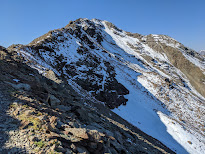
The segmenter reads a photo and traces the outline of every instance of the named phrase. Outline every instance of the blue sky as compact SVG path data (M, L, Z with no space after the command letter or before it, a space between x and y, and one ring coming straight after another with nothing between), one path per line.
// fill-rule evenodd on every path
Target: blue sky
M42 35L53 29L61 28L68 24L70 20L74 20L80 18L86 18L90 19L95 18L110 21L120 28L127 31L143 34L165 34L171 36L185 45L196 50L205 50L205 0L32 0L1 0L0 3L1 8L0 19L0 45L7 47L12 44L20 43L21 44L27 44L37 37Z

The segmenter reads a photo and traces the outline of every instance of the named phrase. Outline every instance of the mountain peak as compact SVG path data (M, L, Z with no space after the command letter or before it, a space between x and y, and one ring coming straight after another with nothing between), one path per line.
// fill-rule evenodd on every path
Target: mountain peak
M14 46L7 49L16 53L12 57L22 63L22 68L27 68L21 72L37 70L33 75L20 76L16 73L9 76L16 79L9 79L10 85L16 88L20 87L21 90L34 89L27 92L35 96L42 104L46 102L45 106L49 111L49 107L57 113L62 112L65 117L71 117L72 120L78 122L70 124L68 119L68 121L61 119L59 121L54 118L49 120L56 124L55 129L48 130L52 132L56 129L55 133L62 134L57 138L61 144L63 149L70 149L65 142L74 144L70 136L77 135L74 139L85 138L81 141L75 144L76 147L83 147L84 151L99 153L98 149L93 149L89 145L94 142L95 147L102 147L100 152L107 149L116 153L127 151L131 153L139 153L138 148L138 141L139 137L134 133L125 133L126 127L133 128L138 131L142 131L152 137L147 138L147 135L142 136L153 143L149 145L157 145L158 149L168 151L166 146L179 153L198 153L205 150L202 142L204 130L204 112L203 108L205 100L205 69L204 58L193 50L184 46L179 42L169 36L152 34L148 35L143 35L136 33L127 32L119 28L110 22L97 19L80 18L59 29L53 30L29 43L31 44ZM90 138L93 129L97 130L96 134L106 137L103 142ZM116 129L119 133L115 135L116 139L113 139L111 148L106 144L101 144L108 142L106 133L110 136L114 136ZM120 128L113 126L112 133L108 132L109 122L117 124ZM152 136L161 142L153 141ZM35 85L29 80L34 80L37 84ZM23 85L17 82L22 82L29 85ZM153 153L153 147L148 146ZM80 152L73 149L71 150L75 152ZM37 74L38 78L33 78ZM29 78L28 82L25 78ZM28 69L29 66L32 70Z

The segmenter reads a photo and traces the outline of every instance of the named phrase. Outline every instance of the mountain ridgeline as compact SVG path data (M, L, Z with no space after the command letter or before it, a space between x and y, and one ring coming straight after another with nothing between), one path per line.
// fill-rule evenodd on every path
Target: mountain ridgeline
M111 129L108 123L96 122L100 119L93 120L99 125L94 127L92 120L100 115L108 115L107 119L113 120L112 113L117 121L128 127L134 132L139 129L151 136L149 140L151 146L156 143L154 137L159 141L160 145L152 146L163 153L176 151L178 153L203 151L204 140L205 98L205 58L198 53L182 44L169 36L152 34L148 35L126 32L109 22L96 19L89 20L80 18L75 21L70 21L68 25L60 29L53 30L25 45L18 44L10 46L6 49L1 47L1 55L2 59L19 63L31 72L37 69L35 81L40 85L36 87L39 91L32 92L36 97L42 95L38 100L43 102L55 109L61 110L59 105L67 106L70 105L71 109L82 124L84 122L86 126L81 126L80 132L87 132L83 134L84 139L75 143L76 148L71 148L72 152L86 151L88 153L96 152L125 153L135 153L139 147L132 145L135 144L140 145L135 133L130 136L123 131L119 131L119 125L115 127L120 133L116 136L122 136L116 143L112 142L110 147L104 144L108 142L106 136L101 145L100 139L94 142L91 137L93 132L87 129L95 128L102 137L106 129ZM193 135L194 141L189 141L188 138L180 139L178 135L174 132L167 132L164 127L171 128L172 124L176 124L181 131L182 127L185 136ZM62 144L62 148L68 150L71 146L70 142L74 142L67 138L61 139L57 138ZM167 138L160 137L160 131L153 131L151 127L153 122L159 123L159 130L165 133ZM139 152L152 153L152 150L144 151L140 148ZM73 135L77 132L71 132L71 128L79 128L79 126L72 126L69 130ZM99 114L92 110L93 106L97 110L101 110ZM66 147L65 141L69 140L69 147ZM73 107L76 101L79 104L77 108ZM125 140L130 140L130 145L126 145ZM162 119L167 119L173 122L167 123ZM36 86L28 82L31 88ZM110 135L111 137L114 129L112 129ZM45 87L42 82L47 82ZM55 88L53 93L51 86ZM57 130L53 132L60 134ZM83 111L77 109L84 108ZM90 112L88 117L86 112ZM5 57L10 56L9 60ZM62 129L59 125L59 130ZM69 98L70 103L67 102ZM90 145L92 141L93 146Z

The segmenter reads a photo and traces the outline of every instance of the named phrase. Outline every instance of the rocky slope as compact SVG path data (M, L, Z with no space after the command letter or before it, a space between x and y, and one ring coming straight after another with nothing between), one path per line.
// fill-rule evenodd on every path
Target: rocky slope
M0 56L0 113L0 118L1 122L0 127L0 153L175 153L155 139L141 131L114 113L107 107L100 103L81 96L69 85L64 83L64 81L56 77L52 70L48 70L44 77L35 70L22 62L26 60L15 51L9 52L4 48L1 47Z
M12 45L7 50L13 54L14 60L21 59L23 65L38 71L41 75L51 80L58 85L68 86L80 98L89 102L88 109L90 105L100 106L100 111L104 113L108 116L109 109L113 109L113 111L132 124L136 126L149 135L157 139L174 151L180 153L184 153L188 152L193 153L204 151L204 146L205 142L204 138L205 108L204 104L205 88L205 59L193 50L186 47L169 36L161 35L149 35L145 36L135 33L126 32L118 28L110 22L94 19L90 20L86 19L80 19L73 21L63 28L51 31L44 35L36 39L27 45ZM41 89L36 87L35 93L37 96L46 97L48 105L52 103L51 99L60 99L53 93L57 88L42 91L53 95L44 96L40 93ZM63 94L60 105L67 98L62 98L68 94ZM123 121L124 126L130 125L128 123ZM41 98L39 101L45 100L45 98ZM68 104L65 101L63 105ZM75 98L69 97L71 100ZM31 85L31 88L36 86ZM132 152L134 151L126 150Z

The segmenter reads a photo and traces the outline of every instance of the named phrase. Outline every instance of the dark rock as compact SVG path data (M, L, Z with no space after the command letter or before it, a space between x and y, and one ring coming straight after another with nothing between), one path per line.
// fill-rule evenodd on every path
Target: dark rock
M115 139L117 139L117 141L121 144L123 144L123 141L121 133L117 131L115 131L114 134Z
M71 107L69 106L70 107L62 105L58 105L55 107L65 112L67 112L71 110Z
M171 83L169 82L171 81L167 78L165 78L165 82Z
M60 105L61 101L54 96L55 95L50 95L50 96L47 100L48 104L50 101L50 105L53 107L58 106L56 105Z
M29 84L22 83L16 84L14 84L10 83L11 86L16 89L29 91L31 88Z
M88 150L84 147L80 146L77 146L76 149L79 153L88 154L89 154Z
M95 142L90 142L89 141L88 146L93 149L97 149L97 143Z
M113 148L111 147L107 150L109 150L109 153L114 154L118 154L118 152Z

